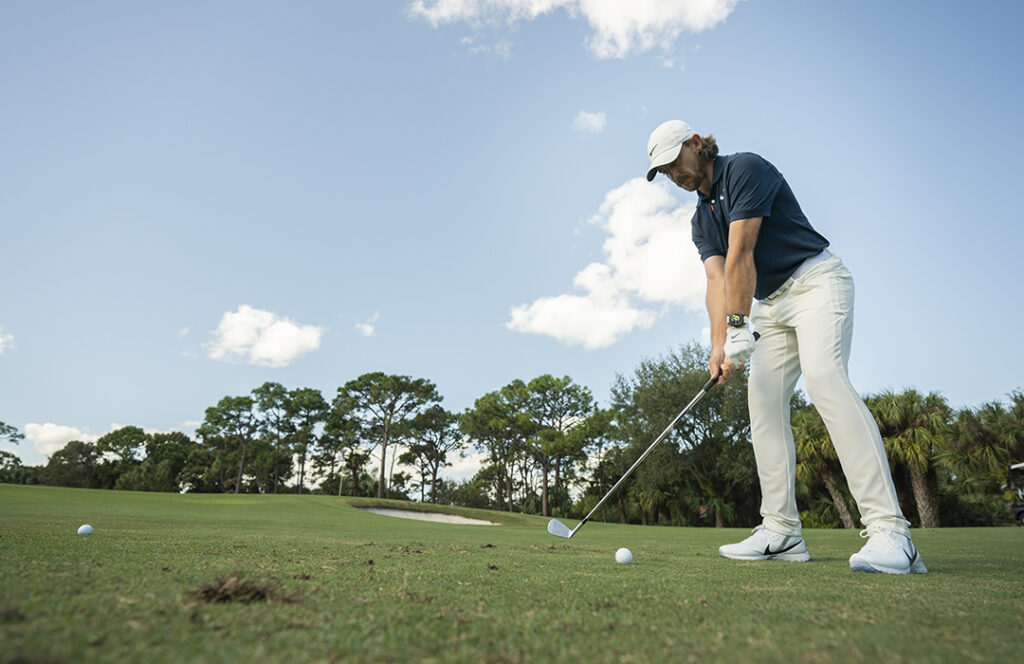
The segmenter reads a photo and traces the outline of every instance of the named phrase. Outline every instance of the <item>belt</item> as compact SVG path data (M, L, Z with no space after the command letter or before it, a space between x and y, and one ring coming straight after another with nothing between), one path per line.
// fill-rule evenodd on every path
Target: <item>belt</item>
M759 301L769 305L786 293L797 279L805 274L815 266L833 255L827 249L823 249L820 253L805 259L783 285L770 295L763 298Z
M791 276L794 280L799 278L820 262L824 261L832 255L827 249L823 249L819 254L809 257L802 262Z

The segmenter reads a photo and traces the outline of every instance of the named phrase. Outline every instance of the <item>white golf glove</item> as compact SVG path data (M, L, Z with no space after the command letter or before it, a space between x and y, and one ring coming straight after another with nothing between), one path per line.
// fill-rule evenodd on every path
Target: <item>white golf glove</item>
M749 360L755 349L755 337L748 327L729 327L727 330L727 339L724 349L726 360L730 361L737 367L741 364L746 364Z

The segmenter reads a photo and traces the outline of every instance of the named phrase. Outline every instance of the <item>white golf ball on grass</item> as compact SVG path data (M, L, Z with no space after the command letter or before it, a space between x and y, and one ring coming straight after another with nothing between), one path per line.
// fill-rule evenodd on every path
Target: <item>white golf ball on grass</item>
M84 524L77 529L77 534L82 535L87 535L92 534L93 530L92 526L88 524Z
M620 548L616 551L615 556L616 562L620 564L627 564L631 563L633 558L632 554L630 550L626 548Z

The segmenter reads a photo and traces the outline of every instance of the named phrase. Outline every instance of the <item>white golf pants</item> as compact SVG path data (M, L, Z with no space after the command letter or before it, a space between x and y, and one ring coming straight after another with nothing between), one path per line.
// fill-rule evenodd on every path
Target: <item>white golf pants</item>
M850 382L847 372L853 329L854 285L852 275L837 256L826 254L827 258L809 259L810 268L791 279L768 298L755 302L751 317L752 325L761 335L750 362L749 407L753 445L762 494L761 514L766 528L785 535L800 535L801 526L795 495L795 447L790 422L790 400L802 372L809 397L818 410L828 430L864 524L880 525L908 535L908 523L902 515L880 434L871 413Z

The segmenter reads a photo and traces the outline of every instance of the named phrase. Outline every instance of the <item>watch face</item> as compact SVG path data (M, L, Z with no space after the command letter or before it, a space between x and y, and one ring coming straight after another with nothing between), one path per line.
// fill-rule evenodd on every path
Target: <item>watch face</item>
M727 321L730 326L735 327L741 327L745 325L745 320L746 318L743 314L735 313L729 315Z

